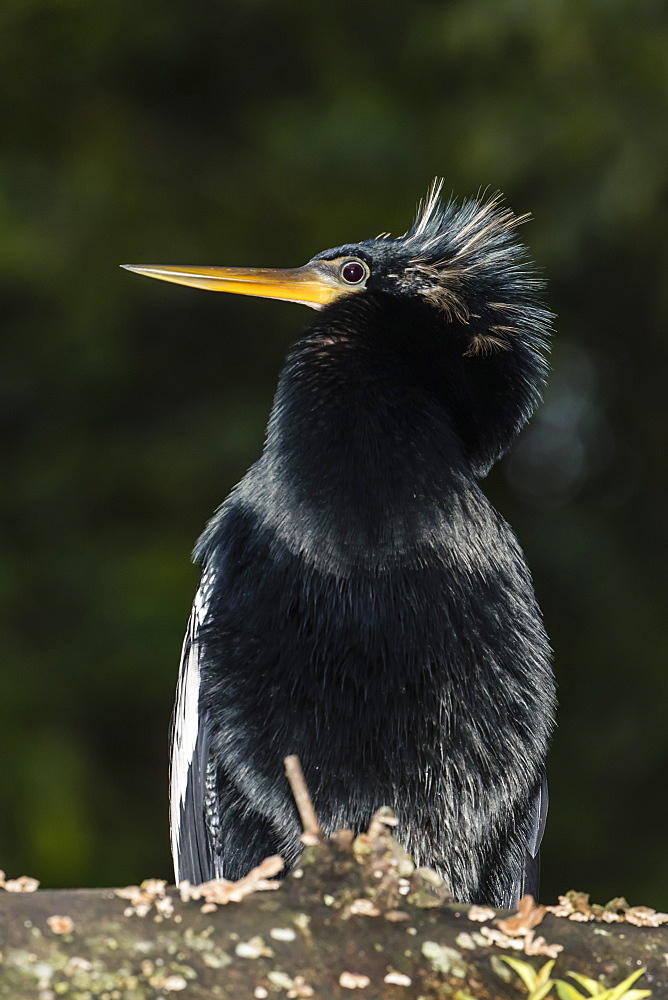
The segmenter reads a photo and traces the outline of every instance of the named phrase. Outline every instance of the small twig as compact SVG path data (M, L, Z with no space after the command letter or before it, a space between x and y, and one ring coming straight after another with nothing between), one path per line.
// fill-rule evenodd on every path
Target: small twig
M306 783L298 756L291 755L284 758L285 773L290 785L304 830L304 834L307 838L319 840L323 838L323 832L317 817Z

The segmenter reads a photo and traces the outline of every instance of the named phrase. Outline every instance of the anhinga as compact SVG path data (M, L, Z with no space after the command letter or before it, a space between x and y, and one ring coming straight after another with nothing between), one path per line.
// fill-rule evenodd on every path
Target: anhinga
M457 899L510 907L524 891L537 890L537 855L546 811L545 756L553 724L555 697L550 652L523 552L510 528L482 492L477 482L506 451L537 405L546 370L544 356L551 315L540 305L541 286L513 232L519 220L495 198L443 204L435 183L410 230L398 239L385 235L318 253L307 265L292 270L175 266L130 267L146 275L194 287L290 300L319 310L286 356L269 422L264 451L213 517L194 550L203 571L184 645L172 728L171 827L176 880L237 879L268 854L280 853L293 866L299 857L301 828L281 763L287 754L298 754L324 831L365 828L377 807L390 805L399 817L398 836L416 861L443 874Z

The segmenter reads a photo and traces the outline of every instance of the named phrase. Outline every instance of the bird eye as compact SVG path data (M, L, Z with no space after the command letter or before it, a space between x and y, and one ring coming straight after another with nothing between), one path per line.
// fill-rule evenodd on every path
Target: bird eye
M340 270L341 277L346 283L353 284L359 284L367 275L367 271L363 264L358 261L350 260L343 264Z

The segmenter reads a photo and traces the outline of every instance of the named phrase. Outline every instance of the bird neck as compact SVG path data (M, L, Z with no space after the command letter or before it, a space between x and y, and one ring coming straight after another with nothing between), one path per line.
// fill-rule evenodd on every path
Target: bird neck
M353 332L347 310L328 310L326 326L316 321L290 352L281 376L269 425L265 451L247 496L261 497L262 513L289 541L301 546L308 536L311 550L336 554L335 559L371 560L376 567L409 552L415 557L424 543L452 517L453 508L467 491L479 492L444 404L393 350L394 331L389 317L380 337L378 317L367 307L361 320L359 308L355 309Z

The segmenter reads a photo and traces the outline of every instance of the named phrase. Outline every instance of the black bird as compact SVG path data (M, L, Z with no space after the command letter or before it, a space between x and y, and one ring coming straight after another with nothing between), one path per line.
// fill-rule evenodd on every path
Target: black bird
M291 866L299 859L301 830L281 760L297 753L324 830L365 828L377 807L391 806L399 818L398 836L417 862L443 874L457 899L510 907L524 891L537 892L537 855L547 807L544 763L556 708L551 656L525 559L514 534L477 484L509 447L537 405L546 370L545 351L551 316L541 305L542 286L514 234L518 219L495 198L443 204L435 182L409 231L399 239L385 235L318 253L305 267L283 270L163 266L130 268L156 278L198 287L302 302L320 311L288 352L269 421L263 453L213 517L194 550L203 572L185 640L172 727L171 824L176 880L237 879L268 854L281 853Z

